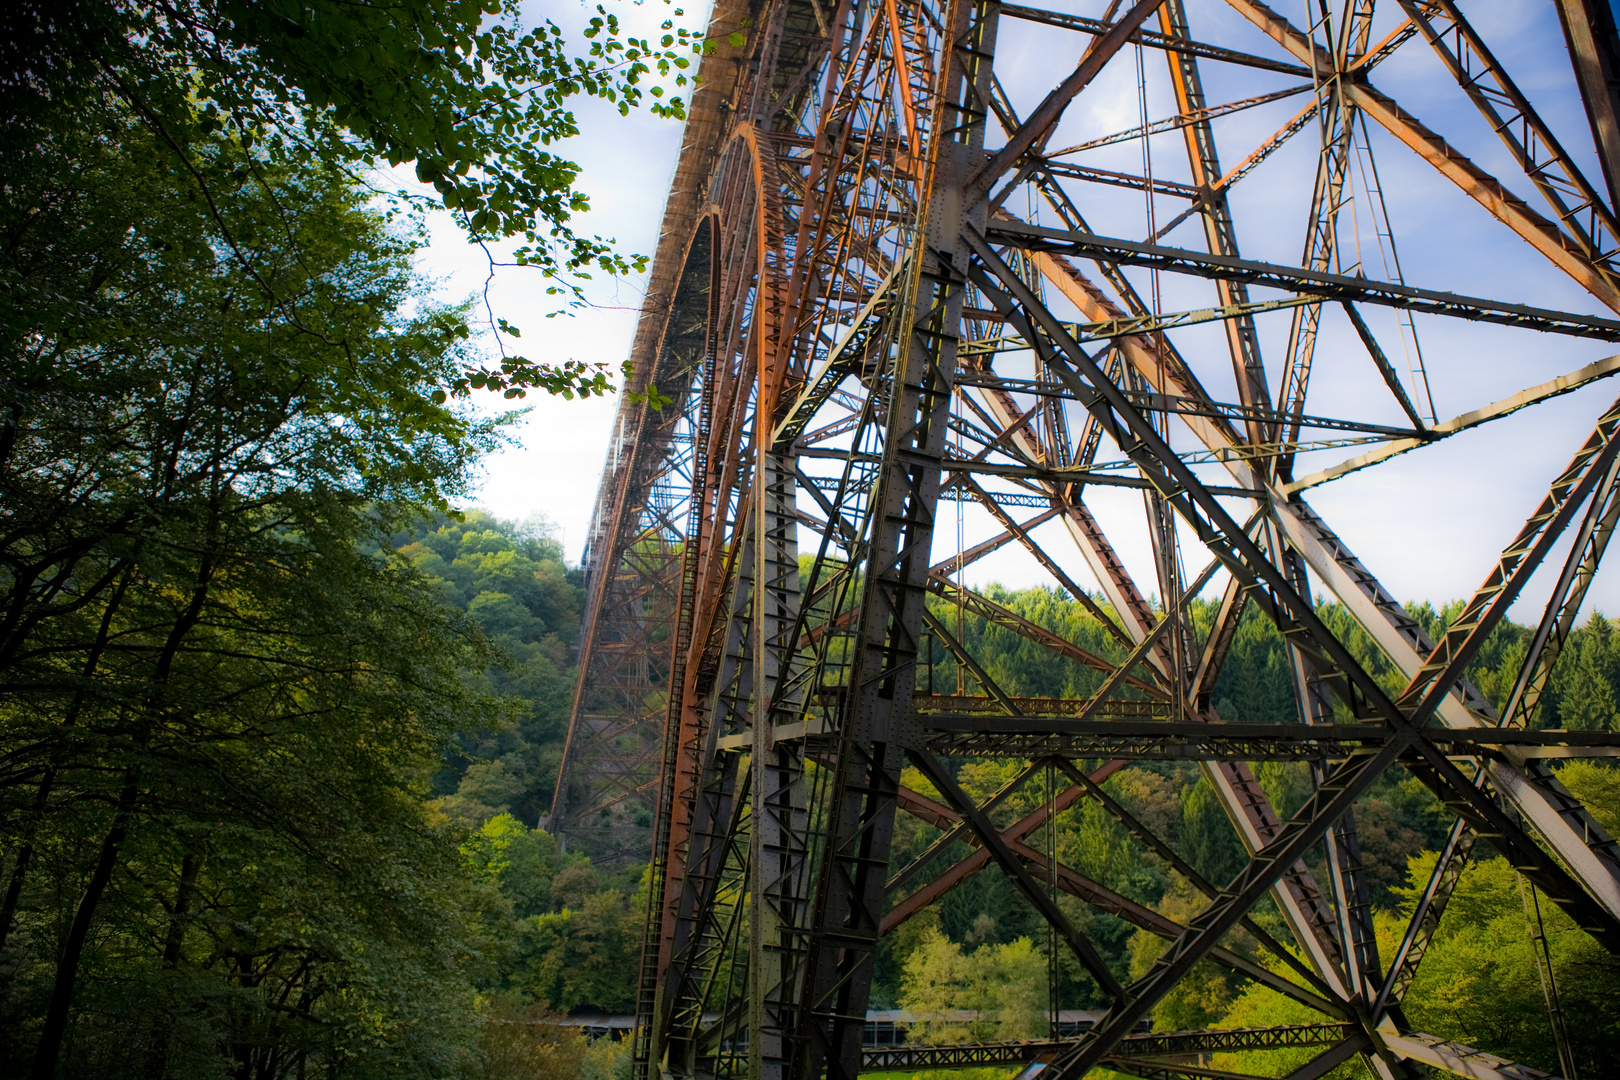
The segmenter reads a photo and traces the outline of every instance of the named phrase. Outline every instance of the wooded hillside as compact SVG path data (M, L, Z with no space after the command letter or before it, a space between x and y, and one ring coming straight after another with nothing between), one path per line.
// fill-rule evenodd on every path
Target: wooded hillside
M627 1009L631 1004L640 908L639 875L604 876L556 859L554 843L533 825L546 806L566 721L570 680L556 656L577 624L578 598L552 541L476 515L411 535L401 551L511 656L509 671L490 674L489 687L525 697L515 725L466 737L436 781L439 809L481 829L481 842L529 852L496 877L513 908L499 986L555 1008ZM982 1019L969 1028L934 1024L915 1033L915 1039L996 1039L1043 1036L1049 999L1046 925L1004 876L992 870L971 877L885 939L872 1006L980 1010ZM1465 873L1453 918L1421 969L1409 1017L1416 1026L1552 1070L1557 1066L1516 874L1482 847L1481 858ZM1357 804L1357 825L1383 930L1395 934L1395 914L1409 909L1450 823L1425 787L1397 770ZM1222 884L1238 871L1245 853L1196 764L1138 763L1115 774L1105 788L1210 880ZM1197 911L1198 895L1093 802L1059 814L1056 831L1030 840L1105 887L1180 921ZM1558 665L1544 706L1547 727L1610 728L1619 721L1620 641L1611 622L1596 613L1575 632ZM1021 696L1086 696L1101 677L937 597L934 612L965 639L1003 690ZM1566 1007L1615 1021L1589 1024L1583 1050L1592 1075L1605 1076L1606 1045L1620 1034L1620 966L1543 899L1541 906ZM1252 609L1242 624L1215 694L1218 714L1234 722L1292 722L1297 718L1280 636ZM1160 1029L1310 1021L1309 1011L1210 966L1162 1005L1154 1019ZM1125 652L1077 602L1046 589L1011 590L991 585L984 595L1013 612L1103 657L1118 660ZM1120 978L1141 974L1163 945L1155 936L1061 896L1059 902L1101 949ZM1482 690L1499 699L1523 654L1527 629L1509 623L1492 636L1472 671ZM1573 762L1560 776L1613 825L1620 825L1620 772L1603 763ZM1307 797L1311 778L1304 764L1262 762L1255 771L1281 812L1291 812ZM985 801L1025 767L1022 761L958 760L957 780L972 796ZM1069 1009L1103 1002L1066 950L1060 950L1059 1004ZM891 864L897 870L939 837L939 830L901 813ZM1039 776L995 811L1003 825L1038 808L1050 790ZM1399 678L1364 636L1351 634L1361 660L1397 691ZM959 672L938 644L929 678L939 692L956 692ZM1461 604L1408 608L1436 638ZM1213 605L1198 601L1192 609L1201 632L1213 616ZM1342 633L1350 620L1331 603L1321 613ZM908 769L908 786L934 795L923 776ZM942 852L932 872L948 866L961 847ZM1281 937L1281 921L1272 910L1261 921ZM1234 1054L1227 1068L1261 1067ZM964 672L962 690L980 692Z

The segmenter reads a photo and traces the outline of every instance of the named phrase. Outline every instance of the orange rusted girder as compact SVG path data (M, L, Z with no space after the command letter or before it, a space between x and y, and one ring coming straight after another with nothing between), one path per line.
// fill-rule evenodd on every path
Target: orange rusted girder
M952 888L988 865L990 857L988 852L980 846L917 891L890 908L883 916L882 932L889 932L920 910L932 904ZM1000 833L1009 842L1021 839L1045 824L1052 814L1063 811L1084 795L1084 789L1077 785L1068 788ZM953 809L901 785L897 794L897 803L900 808L942 829L956 824L961 818ZM1104 764L1089 775L1094 783L1101 783L1129 763L1121 759Z

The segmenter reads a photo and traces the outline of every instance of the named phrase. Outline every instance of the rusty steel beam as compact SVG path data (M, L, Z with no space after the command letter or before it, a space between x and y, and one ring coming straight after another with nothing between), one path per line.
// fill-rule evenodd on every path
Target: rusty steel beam
M982 847L967 855L924 886L889 908L883 918L882 930L887 934L917 912L934 903L947 892L988 865L991 854ZM1013 842L1042 827L1054 813L1059 813L1084 795L1084 788L1073 786L1059 793L1026 816L1000 832L1004 840ZM899 805L908 812L942 828L956 823L961 819L955 812L902 786L898 794ZM1125 766L1125 760L1115 760L1104 765L1089 775L1098 784Z
M1407 13L1555 213L1599 270L1613 279L1610 261L1620 252L1620 227L1609 204L1600 196L1452 0L1400 0Z
M1347 606L1399 668L1414 673L1420 664L1415 645L1432 648L1420 630L1376 584L1376 580L1359 565L1303 504L1278 500L1272 504L1288 540ZM1620 911L1620 868L1611 838L1578 807L1551 777L1527 778L1522 771L1492 762L1492 773L1505 793L1535 822L1535 827L1565 858L1578 866L1582 882L1593 891L1610 917ZM1187 424L1212 450L1231 446L1237 441L1230 430L1192 420ZM1471 726L1480 722L1459 709L1457 699L1446 697L1434 702L1442 719L1451 726ZM1178 373L1163 366L1159 357L1143 349L1126 353L1155 378L1176 378ZM1054 261L1047 277L1061 286L1075 281L1072 269ZM1227 458L1227 466L1239 478L1252 476L1245 465ZM1050 332L1061 338L1061 327L1052 327ZM1077 288L1072 295L1084 296Z
M1069 103L1097 76L1112 57L1129 42L1131 36L1161 4L1163 0L1138 0L1127 12L1093 40L1073 72L1050 92L1018 129L1010 133L1007 142L982 166L973 173L965 186L982 197L1001 175L1012 169L1021 157L1047 137Z
M1242 52L1155 31L1138 29L1127 39L1133 44L1140 44L1166 51L1180 53L1308 79L1311 75L1310 69L1283 61ZM1002 16L1097 35L1110 31L1115 24L1101 19L1013 4L1004 4L1001 8Z
M1620 38L1612 5L1604 0L1555 0L1571 60L1605 177L1610 209L1620 209Z
M1185 150L1194 184L1206 192L1199 205L1207 248L1213 254L1236 258L1239 254L1235 227L1225 188L1214 187L1222 175L1216 142L1196 57L1185 52L1166 56L1179 113L1191 121L1183 127ZM1252 312L1244 310L1251 304L1246 284L1238 279L1217 280L1217 293L1222 308L1235 310L1234 317L1222 320L1240 402L1247 409L1269 410L1272 403ZM1162 32L1172 37L1189 41L1192 37L1183 0L1167 0L1158 12ZM1274 437L1274 426L1251 418L1246 425L1250 443L1266 443Z
M1089 652L974 591L958 585L943 574L931 571L928 580L930 590L990 623L1006 629L1059 655L1110 676L1118 674L1122 682L1141 692L1157 698L1164 698L1164 692L1158 685L1127 675L1125 669Z
M926 750L910 750L909 755L929 781L953 803L957 811L968 821L982 846L1014 880L1025 897L1059 933L1102 992L1115 1002L1124 1002L1128 995L1088 938L1074 927L1049 894L1038 887L1029 868L936 758Z

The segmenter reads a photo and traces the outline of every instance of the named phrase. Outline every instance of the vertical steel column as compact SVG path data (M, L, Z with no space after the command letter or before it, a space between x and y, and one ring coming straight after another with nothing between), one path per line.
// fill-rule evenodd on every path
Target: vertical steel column
M941 61L943 76L931 125L925 200L914 240L919 249L899 314L906 327L883 390L888 398L881 467L871 507L862 596L834 752L826 842L806 946L807 967L792 1075L800 1080L853 1077L859 1073L864 1016L885 896L888 854L904 747L917 738L911 707L925 598L965 291L966 251L959 240L966 182L981 150L999 4L952 0L945 23L949 52Z
M802 713L802 684L797 680L792 646L801 601L798 562L795 459L760 445L755 480L758 502L754 520L754 667L751 756L750 864L749 1075L764 1080L782 1080L788 1073L796 1014L793 983L802 968L804 923L807 910L808 814L802 740L775 741L776 723L797 721Z

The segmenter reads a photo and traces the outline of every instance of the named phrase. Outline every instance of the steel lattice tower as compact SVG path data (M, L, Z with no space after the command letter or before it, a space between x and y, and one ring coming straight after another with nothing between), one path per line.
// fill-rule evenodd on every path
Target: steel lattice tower
M1563 143L1452 0L1309 0L1302 23L1253 0L1095 0L1084 15L975 0L721 0L711 17L714 40L745 28L747 43L705 56L634 350L636 381L676 400L666 411L623 405L587 556L590 600L575 713L551 824L570 844L607 860L651 859L637 1041L640 1076L854 1077L878 938L990 864L1009 877L1111 1004L1095 1028L1069 1042L865 1051L866 1068L1037 1062L1064 1079L1107 1065L1141 1076L1200 1076L1187 1054L1274 1046L1319 1047L1302 1080L1361 1054L1382 1077L1416 1076L1427 1066L1475 1077L1539 1073L1408 1029L1401 1003L1469 855L1480 839L1608 949L1620 953L1620 851L1556 775L1549 758L1613 753L1615 734L1544 730L1540 700L1620 514L1620 404L1589 410L1585 428L1538 433L1570 458L1462 610L1433 641L1309 503L1313 490L1620 372L1616 356L1504 395L1480 396L1456 364L1423 366L1414 321L1472 320L1480 334L1552 354L1619 337L1620 41L1600 0L1548 0L1569 45L1561 100L1585 102L1584 124ZM1451 236L1459 258L1511 244L1524 281L1552 281L1568 312L1455 294L1403 281L1395 260L1364 255L1361 238L1395 241L1372 160L1374 142L1487 224ZM1418 778L1456 820L1398 948L1379 950L1355 823L1356 801L1391 769ZM1233 881L1209 882L1100 785L1125 763L1161 757L1197 760L1250 856ZM1207 899L1184 925L1106 889L1035 845L1046 819L1092 800ZM1142 1035L1138 1029L1169 989L1205 960L1234 969L1320 1014L1320 1022L1285 1028ZM962 567L998 548L1025 552L1114 637L1113 661L1083 649L962 584ZM1295 723L1239 723L1211 701L1240 619L1252 607L1281 631L1298 706ZM1267 160L1306 148L1316 177L1287 243L1298 263L1245 258L1232 193ZM1005 692L929 597L1024 638L1094 681L1081 698L1024 698ZM1548 599L1500 712L1463 674L1536 571ZM1142 978L1123 986L1053 896L1060 892L1161 937L1168 946ZM1056 776L1041 809L1003 827L955 782L950 756L1027 761L1014 785ZM1094 100L1146 82L1145 58L1174 109L1146 126L1066 147L1057 137ZM955 865L890 865L896 812L917 816L972 845ZM1291 817L1276 810L1251 766L1277 760L1309 763L1315 790ZM1135 171L1090 151L1170 131L1185 152ZM1142 523L1123 541L1087 503L1112 487L1139 493ZM1000 534L960 551L943 523L959 502L984 508ZM1383 397L1312 396L1313 371L1360 371ZM1218 126L1218 118L1287 99L1285 124ZM1212 626L1194 626L1185 600L1225 581ZM944 694L921 678L939 654L966 678ZM1396 677L1379 680L1358 659L1351 635L1376 647ZM1438 134L1414 115L1442 98L1456 135ZM1269 897L1287 930L1279 941L1250 916ZM1426 507L1381 523L1416 536L1432 523ZM1153 555L1144 581L1127 569L1131 544ZM1377 85L1386 63L1407 91L1401 104ZM1230 947L1239 932L1262 946L1265 965ZM1318 612L1328 598L1349 618L1337 631ZM941 799L901 782L911 764Z

